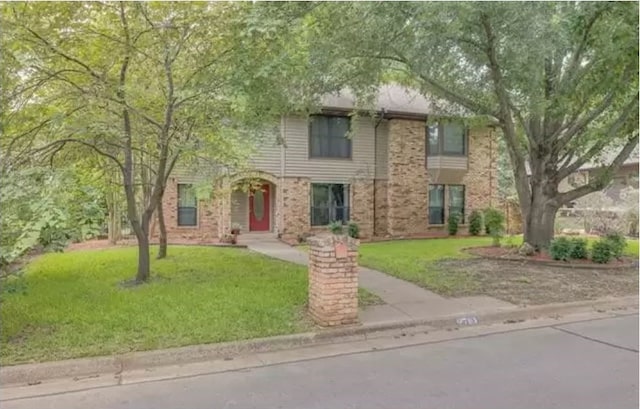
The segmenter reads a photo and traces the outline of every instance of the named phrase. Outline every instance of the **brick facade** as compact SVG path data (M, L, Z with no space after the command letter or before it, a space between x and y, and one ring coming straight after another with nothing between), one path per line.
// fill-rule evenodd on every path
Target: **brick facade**
M197 212L197 226L178 226L178 200L177 193L179 181L175 178L170 178L166 186L162 204L163 208L163 213L169 241L180 241L185 240L206 243L213 242L218 236L218 227L219 213L218 202L215 200L199 200ZM156 216L153 221L150 230L152 239L157 239L159 235Z
M497 199L498 174L497 165L498 156L497 151L497 138L496 133L487 128L473 129L469 132L468 145L468 169L462 178L462 182L465 186L465 214L469 215L472 210L483 209L489 207L499 207Z
M374 180L359 180L354 182L350 185L351 193L351 212L350 217L351 221L357 223L359 227L360 237L365 238L369 238L373 236L374 224Z
M383 237L388 235L388 203L387 180L375 180L374 185L374 236Z
M393 236L409 235L423 233L428 223L428 180L425 162L425 122L393 119L389 121L388 154L388 175L387 188L388 206L387 219L388 233Z
M427 170L425 121L400 119L389 119L386 152L386 179L357 178L350 182L350 203L351 219L358 224L362 238L393 236L431 235L435 231L446 231L446 226L430 226L428 221L429 183L465 185L465 214L467 218L471 211L488 207L502 207L497 200L497 133L487 128L476 128L469 131L466 168ZM291 177L279 178L264 173L258 176L272 183L273 196L272 231L286 241L294 243L310 232L326 231L326 227L310 227L310 199L311 179L306 177ZM214 199L198 202L198 225L194 227L177 227L177 179L171 179L167 187L163 203L164 212L170 239L189 239L203 242L212 241L228 233L231 225L231 208L230 191L224 189L229 186L230 180L213 190L217 192ZM448 188L445 192L445 224L448 213L449 197ZM460 226L461 235L465 230L465 226ZM151 232L157 236L156 228Z
M357 323L358 317L358 241L345 236L328 235L310 237L309 266L308 270L309 278L309 313L316 323L323 326L332 326Z
M298 236L310 231L310 182L308 178L282 178L280 182L281 186L281 200L280 219L282 223L278 231L282 238L288 241L297 240Z

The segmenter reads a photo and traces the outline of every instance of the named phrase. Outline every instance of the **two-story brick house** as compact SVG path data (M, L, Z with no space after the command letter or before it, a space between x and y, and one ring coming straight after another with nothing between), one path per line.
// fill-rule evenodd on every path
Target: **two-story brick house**
M324 98L322 111L318 115L282 117L279 127L279 134L261 145L252 159L252 173L234 175L215 187L220 192L211 200L196 200L190 185L195 177L179 172L169 180L163 203L163 208L170 240L189 238L204 241L211 241L229 232L231 224L240 224L242 232L267 232L292 242L315 229L322 229L332 220L353 221L358 223L362 237L383 236L417 236L443 230L450 212L459 212L466 220L471 210L496 205L497 177L497 134L490 128L467 128L459 121L438 119L432 115L430 102L416 92L393 85L381 87L377 100L375 115L350 116L354 106L353 98L346 94ZM258 179L261 188L245 191L235 186L247 178Z

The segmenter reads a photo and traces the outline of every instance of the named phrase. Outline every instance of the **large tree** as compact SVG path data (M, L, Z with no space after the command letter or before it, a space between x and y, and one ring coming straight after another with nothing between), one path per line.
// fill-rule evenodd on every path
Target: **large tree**
M638 143L638 3L595 2L463 3L353 3L324 4L311 11L306 23L313 35L314 52L317 56L360 79L355 85L377 81L382 73L395 72L394 77L423 91L427 98L446 100L450 107L481 118L500 127L509 156L524 221L524 240L538 247L546 247L553 236L555 216L561 206L606 186L615 170L628 158ZM562 180L589 162L601 162L604 167L599 176L569 191L559 191Z
M51 159L67 149L80 149L107 158L120 173L127 205L126 213L138 242L139 253L136 283L147 281L150 274L149 229L152 216L160 210L160 204L168 178L181 157L187 161L198 154L221 166L231 167L246 159L259 134L251 131L251 127L272 116L280 100L264 80L261 87L250 87L262 67L244 57L271 49L262 45L267 36L260 32L251 34L250 4L213 3L122 3L8 4L2 6L2 41L7 58L12 63L5 82L15 84L18 91L5 104L18 119L5 129L8 140L14 142L6 152L19 152L23 157Z

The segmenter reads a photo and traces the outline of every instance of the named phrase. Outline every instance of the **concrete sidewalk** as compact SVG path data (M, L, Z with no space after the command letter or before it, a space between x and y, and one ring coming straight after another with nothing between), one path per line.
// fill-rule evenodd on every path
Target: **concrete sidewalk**
M446 298L408 282L369 268L360 267L359 274L359 285L382 298L386 304L368 307L360 312L359 317L362 324L372 324L385 323L415 319L427 319L444 316L460 315L460 317L470 317L487 312L506 311L519 308L512 304L486 296L482 296L455 298ZM294 247L289 246L272 237L252 237L242 241L251 250L275 258L303 265L308 265L308 254Z

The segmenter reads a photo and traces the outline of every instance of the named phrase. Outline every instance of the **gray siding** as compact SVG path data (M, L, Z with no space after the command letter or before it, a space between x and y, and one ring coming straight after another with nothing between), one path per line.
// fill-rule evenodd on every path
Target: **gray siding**
M368 117L358 118L354 127L355 131L352 141L352 159L309 159L309 129L307 117L288 117L285 122L285 137L286 141L285 156L285 177L308 177L314 182L337 182L350 183L354 178L373 179L375 175L374 120Z
M468 166L468 158L465 156L431 156L427 158L427 169L444 169L463 170L467 170Z
M241 232L245 232L245 233L249 231L248 216L248 196L247 192L241 191L234 191L231 195L231 222L240 224L241 228Z
M388 179L388 165L389 125L387 120L384 120L379 123L376 133L375 154L375 179Z
M281 168L282 146L279 141L280 136L279 133L280 132L279 128L270 132L262 138L258 143L254 153L249 162L254 169L270 173L278 177L281 176Z

